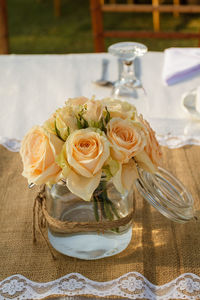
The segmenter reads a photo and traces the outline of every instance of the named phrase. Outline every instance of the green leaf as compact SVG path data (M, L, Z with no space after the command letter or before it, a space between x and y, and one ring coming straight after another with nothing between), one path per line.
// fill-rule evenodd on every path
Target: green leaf
M107 108L108 107L105 107L106 111L105 121L106 123L107 124L110 120L111 119L110 114Z
M87 121L84 117L82 117L83 123L83 128L88 128L89 126L88 122Z
M57 136L64 142L66 141L62 139L60 132L56 125L56 119L55 121L55 131Z
M115 206L111 201L109 198L108 200L107 200L110 205L113 212L115 216L119 219L120 217Z
M82 123L81 122L79 118L77 117L76 116L77 121L77 125L78 129L83 129Z
M107 180L111 180L109 179L114 176L118 171L120 167L119 162L118 162L110 157L107 161L106 163L107 164L103 166L103 170L107 178Z
M100 197L98 198L100 205L101 213L104 218L106 219L106 216L104 208L104 202L102 198Z
M107 219L109 219L111 222L114 218L114 217L111 210L110 211L110 207L107 201L104 199L104 208Z
M90 123L90 127L94 128L98 128L99 126L98 127L99 123L93 120L91 120Z
M67 129L68 137L70 134L70 129L68 125Z
M88 122L87 121L83 116L82 113L79 113L77 117L76 116L77 121L77 125L79 129L82 129L90 127L89 126Z
M107 133L107 130L104 124L104 118L102 117L99 122L99 128L106 133Z
M112 177L113 176L110 170L110 169L109 165L107 165L103 167L102 170L105 174L106 176L106 180L109 181Z
M60 166L62 169L62 173L65 179L66 177L67 179L67 176L70 170L71 170L69 165L66 159L65 152L65 148L63 147L59 155L56 156L55 161L59 167Z
M95 218L97 222L99 221L98 206L97 198L94 196L93 198L94 210Z

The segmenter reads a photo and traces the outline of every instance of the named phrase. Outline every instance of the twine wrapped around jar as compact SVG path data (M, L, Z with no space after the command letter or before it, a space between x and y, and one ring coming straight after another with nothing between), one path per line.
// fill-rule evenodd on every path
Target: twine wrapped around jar
M81 222L61 221L57 219L50 216L47 210L46 204L45 185L42 185L40 190L37 195L34 202L33 213L33 242L36 242L36 222L37 222L39 230L49 249L51 253L53 258L56 259L51 248L50 244L44 234L42 228L46 228L47 224L52 231L59 233L64 233L68 234L70 233L91 232L102 232L123 226L127 225L131 221L133 217L134 210L131 211L127 216L120 218L116 220L97 221Z

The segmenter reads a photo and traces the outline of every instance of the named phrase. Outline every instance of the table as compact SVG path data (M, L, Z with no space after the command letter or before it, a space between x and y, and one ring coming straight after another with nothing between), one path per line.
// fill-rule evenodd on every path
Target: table
M119 295L120 292L133 299L143 292L148 296L155 292L159 300L166 293L176 295L175 299L183 299L183 295L199 295L200 289L200 241L199 235L200 227L200 222L192 221L185 225L172 222L163 216L136 193L136 208L134 218L133 235L132 240L127 249L118 255L100 260L89 261L82 261L56 253L56 261L53 260L44 241L41 236L37 234L38 243L32 244L32 208L37 189L28 190L26 179L21 176L22 164L18 153L11 152L0 145L0 168L3 175L0 180L0 199L1 203L0 220L0 267L1 271L0 278L0 299L5 299L5 294L2 295L2 288L7 291L14 292L17 285L19 297L25 293L25 299L28 299L27 295L44 297L52 294L63 295L77 295L82 292L83 294L98 295L106 296L111 295ZM200 201L198 196L200 192L199 185L200 169L195 167L199 164L199 147L194 146L176 149L163 148L163 161L164 167L180 179L191 192L195 200L196 214L199 214ZM130 281L130 290L121 288L121 283L124 279ZM134 289L135 280L139 280L138 289ZM21 274L7 279L7 277L16 274ZM101 286L101 281L108 283ZM138 272L127 275L130 272Z
M112 89L99 87L91 83L93 80L101 78L102 59L109 59L108 74L108 79L113 80L117 79L119 65L117 59L109 54L104 53L102 54L82 54L60 55L13 55L0 57L0 90L1 108L0 131L0 143L5 143L5 138L15 139L20 140L31 127L36 124L41 124L54 112L56 108L64 105L64 101L70 97L74 97L83 95L87 97L94 95L98 98L102 98L110 95ZM181 98L184 93L198 86L200 81L200 74L187 81L183 81L173 86L165 86L162 80L163 53L157 52L150 52L136 61L136 73L141 78L149 99L149 110L148 117L153 127L160 136L160 140L162 144L167 144L165 138L168 132L171 137L179 137L173 146L177 147L184 140L186 143L193 138L197 145L199 136L188 136L185 131L191 122L189 117L181 107Z
M20 175L22 171L22 164L18 153L14 153L0 146L0 169L2 175L0 179L0 202L1 206L0 217L0 299L6 299L15 295L21 299L23 294L26 299L36 297L40 299L52 295L59 295L78 296L79 294L108 296L118 295L135 299L144 294L146 298L163 299L164 295L168 294L169 298L183 299L183 295L189 299L197 299L200 295L200 241L199 234L200 226L199 221L193 221L185 225L175 223L165 218L136 193L136 211L134 219L133 236L132 242L124 252L115 256L98 261L83 261L57 254L57 260L53 261L42 239L39 236L37 245L32 245L32 204L38 189L28 190L26 180ZM84 54L86 55L24 56L8 56L0 57L0 91L1 111L0 130L1 142L14 147L10 150L18 150L18 142L9 145L8 141L20 140L31 126L42 123L57 107L63 105L64 99L81 95L90 96L95 94L99 97L104 97L111 93L109 89L94 86L90 81L100 77L102 58L110 59L108 79L117 79L118 65L116 59L108 54ZM180 108L180 98L183 93L199 85L199 76L171 87L164 86L161 79L161 72L163 60L163 53L149 53L138 61L139 68L146 71L141 72L141 77L150 96L151 103L149 117L162 135L166 127L159 126L164 122L171 128L173 124L187 124L189 119ZM163 148L163 166L180 179L191 192L195 200L196 215L199 215L199 185L200 171L197 167L200 161L199 148L191 144L179 149ZM180 138L184 126L175 127L173 134ZM189 144L189 139L184 140Z

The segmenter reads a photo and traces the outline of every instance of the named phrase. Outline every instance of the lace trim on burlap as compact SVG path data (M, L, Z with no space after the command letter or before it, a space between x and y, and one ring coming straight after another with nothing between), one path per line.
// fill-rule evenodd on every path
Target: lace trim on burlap
M130 272L114 280L105 282L96 282L89 279L78 273L72 273L54 281L43 283L38 283L31 281L23 276L19 275L14 275L9 277L1 282L0 283L0 300L15 299L21 300L24 299L42 299L55 296L78 296L83 295L103 297L112 296L117 296L132 299L155 299L159 300L168 299L186 299L195 300L200 298L200 277L191 273L186 273L181 275L172 281L166 284L160 286L154 285L150 282L142 275L136 272Z

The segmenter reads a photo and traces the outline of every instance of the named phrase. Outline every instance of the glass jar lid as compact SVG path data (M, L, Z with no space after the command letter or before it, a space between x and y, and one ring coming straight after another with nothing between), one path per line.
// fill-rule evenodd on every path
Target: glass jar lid
M191 194L187 190L181 182L170 173L164 169L158 166L158 173L152 174L138 167L139 178L135 182L137 188L141 195L162 214L172 220L181 223L187 222L194 217L193 206L193 199Z

